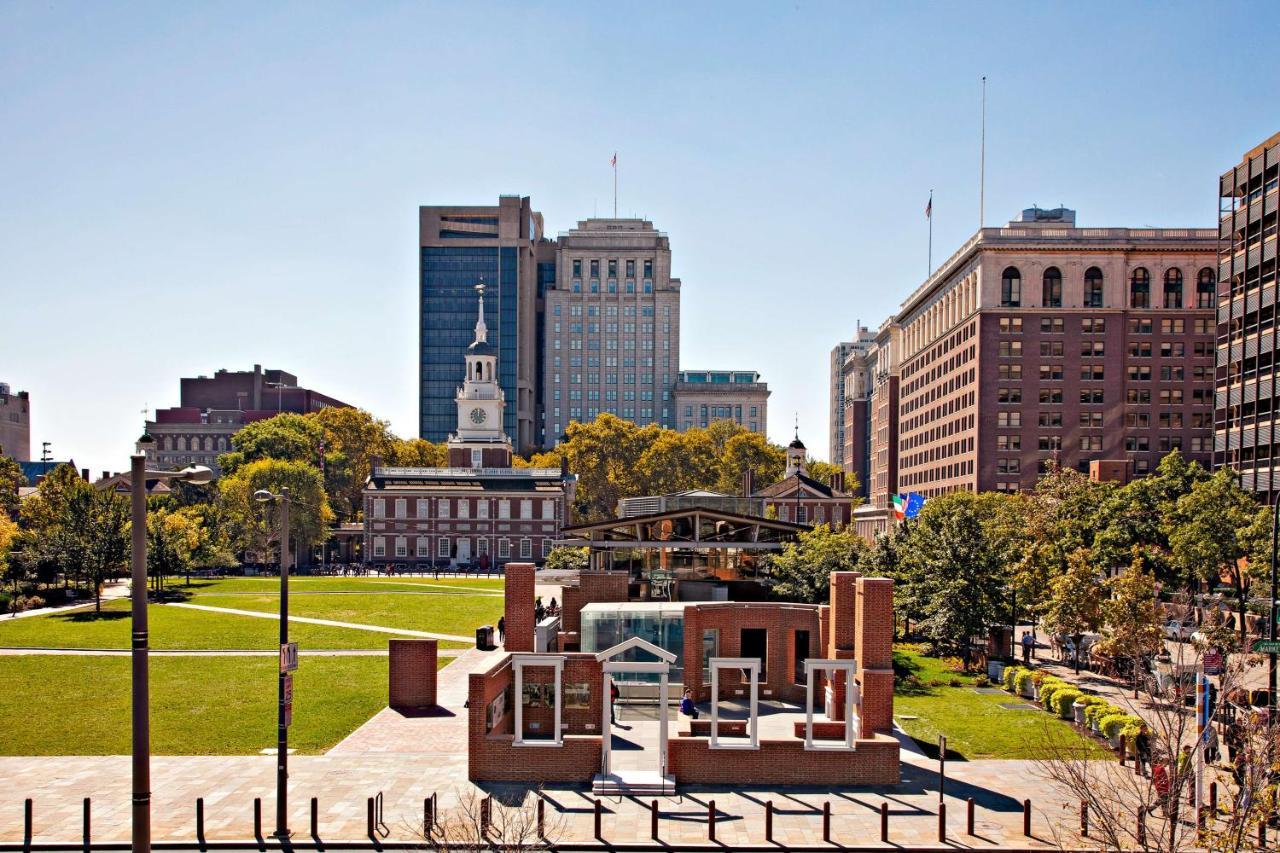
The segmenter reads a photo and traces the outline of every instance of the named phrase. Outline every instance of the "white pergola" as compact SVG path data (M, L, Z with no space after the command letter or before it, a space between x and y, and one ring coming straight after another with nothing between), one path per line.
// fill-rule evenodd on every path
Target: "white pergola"
M734 658L714 657L709 660L711 687L711 729L709 749L759 749L758 726L758 690L761 661L757 658ZM719 691L718 676L721 669L747 671L750 679L749 721L747 742L728 742L722 743L718 741L718 713Z
M563 669L565 658L559 655L542 655L523 653L514 653L511 658L514 680L515 728L513 746L546 747L559 747L563 744L562 729L562 706L561 702ZM523 735L523 671L524 667L554 667L554 728L551 740L541 739L524 740Z
M855 749L855 740L860 734L860 719L855 709L861 705L860 689L855 680L857 665L856 660L816 659L809 659L804 662L806 674L806 712L805 749L816 751L842 751ZM841 671L845 672L845 736L843 744L836 746L816 745L813 738L813 699L815 676L818 672L836 673Z
M610 716L612 673L657 674L659 678L659 774L665 777L667 762L668 726L667 713L669 666L677 659L675 654L639 637L633 637L595 655L597 661L601 662L603 673L602 696L602 759L601 774L607 777L610 773L611 729ZM658 658L654 662L620 661L612 659L632 649L640 649Z

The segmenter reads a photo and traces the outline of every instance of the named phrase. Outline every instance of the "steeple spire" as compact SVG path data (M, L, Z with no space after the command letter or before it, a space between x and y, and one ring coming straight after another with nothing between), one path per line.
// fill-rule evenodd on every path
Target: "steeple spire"
M487 328L484 318L484 299L485 285L481 276L479 283L475 287L478 297L478 319L475 328L475 342L482 343L487 342Z

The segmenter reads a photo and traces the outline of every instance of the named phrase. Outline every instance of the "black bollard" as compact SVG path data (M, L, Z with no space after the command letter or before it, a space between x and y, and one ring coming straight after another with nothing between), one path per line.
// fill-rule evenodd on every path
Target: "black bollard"
M540 797L537 801L536 820L537 835L540 839L545 838L545 800Z
M881 842L887 843L889 838L889 814L887 802L882 802L880 809L881 837Z
M91 847L91 799L87 797L83 799L83 826L82 830L84 851L88 851Z
M197 840L202 847L205 843L204 820L204 801L202 797L196 799L196 836Z
M651 839L655 841L659 840L659 809L658 802L656 799L651 801L650 809Z
M1138 817L1136 838L1138 847L1144 847L1146 843L1146 833L1145 812L1140 811Z
M375 797L367 797L367 834L370 839L376 839Z
M1120 767L1126 765L1127 750L1126 747L1126 735L1120 734L1119 739ZM1140 773L1141 769L1138 761L1135 760L1135 770Z
M830 802L823 802L823 840L827 843L831 843L831 811Z
M715 800L708 801L708 837L710 841L715 841L716 813Z
M262 811L260 798L254 798L253 809L254 839L262 841Z
M1023 803L1023 830L1024 836L1031 837L1032 833L1031 825L1032 821L1031 816L1031 803L1030 799L1025 799Z
M487 838L491 828L492 808L492 795L484 797L481 801L481 832L483 836ZM597 831L599 824L599 800L597 800Z
M1087 801L1081 799L1080 806L1080 830L1082 837L1089 837L1088 812L1088 806Z
M318 840L318 798L313 796L310 800L310 833L312 838Z
M24 800L24 846L30 847L33 835L33 801L30 797Z
M594 800L594 837L598 840L603 841L602 826L602 802L599 798Z
M772 800L768 800L765 805L765 840L769 843L773 843L773 824L774 808Z
M976 806L974 798L971 797L967 799L967 834L971 836L975 836L975 812Z
M1257 835L1258 843L1258 849L1263 850L1267 849L1267 824L1266 820L1261 820L1258 824L1258 831Z
M1208 800L1209 810L1211 814L1216 816L1217 812L1217 805L1218 799L1216 782L1210 782L1208 789Z

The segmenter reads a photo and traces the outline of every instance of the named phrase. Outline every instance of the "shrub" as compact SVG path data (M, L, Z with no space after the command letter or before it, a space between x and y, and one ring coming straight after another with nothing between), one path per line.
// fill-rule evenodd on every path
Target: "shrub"
M964 683L962 679L954 676L949 679L948 683L950 687L961 687Z
M1004 689L1010 692L1017 692L1018 688L1018 679L1022 674L1028 672L1025 668L1018 666L1012 666L1006 668L1003 673L1002 678Z
M943 668L949 671L960 673L965 671L965 667L963 659L957 656L943 657L941 661Z
M1073 716L1073 705L1082 695L1079 690L1072 688L1065 688L1054 693L1053 698L1053 703L1059 716L1070 720Z
M931 679L927 682L929 687L939 687L944 686L943 679L935 678Z
M1142 722L1138 717L1131 715L1125 715L1126 720L1119 730L1119 734L1125 738L1128 745L1131 747L1136 743L1136 738L1140 732L1141 728Z
M988 687L990 684L990 679L985 675L978 675L973 682L976 687Z
M1118 737L1122 729L1131 718L1128 714L1118 713L1110 713L1102 717L1099 721L1099 726L1103 735L1110 739Z
M1026 690L1033 681L1034 675L1032 671L1025 669L1020 669L1016 677L1015 686L1015 692L1021 694Z
M1031 673L1031 679L1033 684L1039 686L1047 679L1052 677L1042 670L1036 670Z
M1045 710L1050 713L1055 713L1053 699L1057 692L1065 689L1069 689L1070 686L1058 679L1048 678L1041 683L1040 688L1039 699L1042 703Z

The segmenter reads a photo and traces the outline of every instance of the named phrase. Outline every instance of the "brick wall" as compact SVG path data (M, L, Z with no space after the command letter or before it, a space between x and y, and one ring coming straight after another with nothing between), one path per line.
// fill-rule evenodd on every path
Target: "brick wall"
M880 735L871 740L859 740L854 751L805 751L803 740L761 740L759 750L712 751L706 739L681 737L671 738L668 743L668 770L681 783L741 785L749 784L822 785L888 785L900 782L899 742L890 735Z
M561 719L563 731L567 734L600 734L603 711L602 700L603 674L602 665L590 654L568 654L562 672ZM554 707L524 707L522 715L527 735L550 732L554 724ZM568 684L588 684L589 698L586 708L567 708L565 689ZM525 667L521 678L525 683L552 684L554 680L554 669L550 667ZM531 729L530 723L538 723L539 729Z
M513 745L514 703L520 699L515 695L509 655L487 672L470 674L468 686L468 778L474 782L587 782L599 771L601 763L601 739L599 735L566 734L560 747L542 746L518 747ZM488 706L504 690L508 691L507 710L490 732L486 731ZM602 711L598 705L600 684L598 679L592 706L586 713L594 712L598 720ZM523 674L533 679L540 670L528 668ZM566 674L581 672L566 663ZM544 669L549 680L554 673Z
M389 706L393 708L419 708L437 705L437 680L438 642L433 639L390 639L389 644Z
M587 604L600 602L607 603L628 601L629 575L625 572L582 572L579 576L578 587L563 587L562 616L562 631L575 634L581 630L580 610Z
M505 634L504 649L509 652L532 652L534 648L534 586L535 566L531 563L509 563L504 566L505 582Z
M892 639L893 631L893 582L885 578L859 578L857 582L857 645L858 679L862 688L862 724L864 732L890 731L892 727L893 701Z
M696 702L710 699L710 689L703 685L702 638L703 630L716 629L720 632L717 657L741 657L741 629L746 628L766 629L767 657L760 686L760 697L780 699L792 702L803 702L805 694L802 672L797 679L794 662L795 630L809 631L808 657L817 658L822 656L822 634L821 611L818 605L787 603L731 603L690 604L685 607L684 660L685 670L685 687L690 690Z

